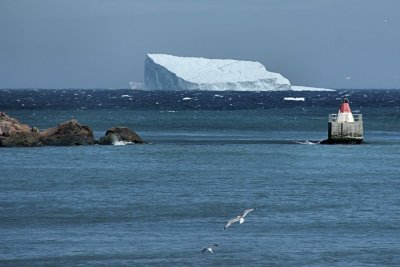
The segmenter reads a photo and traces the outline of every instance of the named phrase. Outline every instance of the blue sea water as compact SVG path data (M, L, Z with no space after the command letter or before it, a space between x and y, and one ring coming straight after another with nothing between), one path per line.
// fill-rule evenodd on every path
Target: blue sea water
M340 90L333 92L155 92L126 90L0 90L0 110L32 126L45 129L72 118L93 128L96 136L101 137L108 127L121 125L130 127L149 143L145 145L20 148L0 148L0 266L400 266L400 90ZM327 138L327 114L336 113L344 95L349 98L353 112L363 114L365 145L316 145L317 141ZM243 224L236 223L223 231L226 222L248 208L255 208ZM202 248L218 243L214 253L202 253ZM288 97L305 97L305 101L283 101Z

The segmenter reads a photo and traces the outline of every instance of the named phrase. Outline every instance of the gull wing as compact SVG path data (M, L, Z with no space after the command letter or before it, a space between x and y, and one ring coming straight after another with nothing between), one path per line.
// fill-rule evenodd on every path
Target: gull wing
M254 208L250 209L247 209L243 212L242 217L245 217L246 215L254 210Z
M206 248L205 247L202 251L203 254L205 252L209 249Z
M228 221L224 228L224 230L232 224L240 220L240 216L238 216Z

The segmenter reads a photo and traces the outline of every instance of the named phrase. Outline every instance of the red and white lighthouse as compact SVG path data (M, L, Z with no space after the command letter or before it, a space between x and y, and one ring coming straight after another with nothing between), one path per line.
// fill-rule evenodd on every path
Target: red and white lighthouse
M348 99L344 98L339 110L337 114L329 114L328 131L328 139L320 142L322 144L359 144L363 142L363 127L362 114L357 114L353 115L351 111Z
M354 122L354 118L351 111L348 99L346 98L345 97L342 103L338 112L337 118L337 122Z

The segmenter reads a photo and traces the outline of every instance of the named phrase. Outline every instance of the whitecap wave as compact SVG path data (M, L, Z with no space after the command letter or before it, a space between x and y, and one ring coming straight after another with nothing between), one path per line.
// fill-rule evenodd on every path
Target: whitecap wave
M307 140L303 141L295 141L295 143L305 145L314 145L319 144L319 141L312 141Z
M113 145L119 146L124 145L128 145L135 144L133 142L121 141L117 141L119 140L115 141L114 140Z
M284 97L284 101L305 101L305 97Z

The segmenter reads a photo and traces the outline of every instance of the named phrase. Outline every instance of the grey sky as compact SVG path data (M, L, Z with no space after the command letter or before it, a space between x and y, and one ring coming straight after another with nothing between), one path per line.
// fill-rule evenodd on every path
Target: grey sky
M128 88L128 81L143 81L144 60L147 53L165 53L181 56L197 56L211 58L227 58L260 61L268 70L280 73L290 80L292 84L331 88L400 88L400 1L394 0L247 0L204 0L200 1L178 0L0 0L0 88Z

